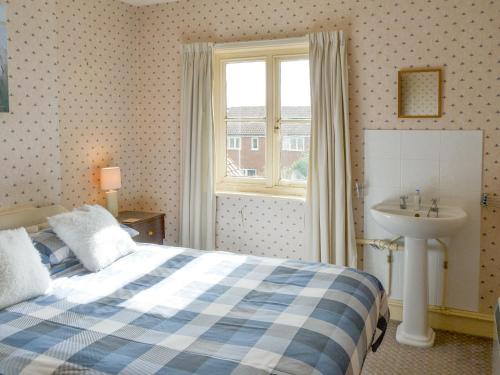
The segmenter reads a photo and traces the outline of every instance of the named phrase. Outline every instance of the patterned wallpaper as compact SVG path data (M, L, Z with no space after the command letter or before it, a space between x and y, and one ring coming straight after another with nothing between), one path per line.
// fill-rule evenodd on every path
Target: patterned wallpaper
M40 205L60 202L69 206L94 201L103 202L103 194L98 187L98 167L114 164L122 166L124 183L121 202L123 207L131 207L141 202L141 152L135 139L143 132L136 124L137 53L138 49L136 9L115 0L80 1L76 0L47 0L42 3L38 0L7 0L9 71L9 84L11 99L11 113L0 115L0 143L1 176L0 183L0 207L31 203Z
M99 188L99 167L117 165L121 167L123 189L119 191L121 208L128 208L141 204L142 165L144 152L139 141L143 132L137 121L136 90L138 81L136 65L139 45L136 12L135 8L118 1L107 0L82 1L78 0L57 0L57 17L59 84L60 88L59 113L62 186L62 203L68 207L87 202L103 202L103 195Z
M268 197L257 197L249 195L221 194L217 198L217 219L216 224L217 238L216 248L223 250L255 255L306 260L312 260L309 253L304 249L304 202L300 199L291 199Z
M12 112L0 115L1 162L0 206L31 201L38 203L61 201L68 205L104 200L97 183L98 166L112 164L121 165L124 175L123 188L120 192L122 208L140 208L167 212L167 236L170 242L177 238L179 194L180 133L179 129L180 67L180 44L193 41L237 41L301 36L310 31L344 29L350 37L350 107L354 178L363 182L363 129L484 129L483 189L491 193L499 192L500 128L498 124L498 77L500 73L499 13L500 2L492 0L462 1L439 0L394 2L386 0L349 1L339 0L184 0L168 4L135 8L114 0L43 0L9 0L9 60ZM397 69L440 65L444 70L444 113L441 119L398 120L396 95ZM498 255L500 212L491 208L482 211L481 274L481 311L489 311L500 290L500 259ZM363 201L355 200L355 210L358 235L363 236ZM227 220L224 210L218 219L219 224ZM266 201L256 204L261 210L269 205ZM300 221L301 213L286 223Z
M148 182L144 194L152 198L148 208L168 210L171 239L176 235L178 196L180 54L180 43L199 41L225 42L300 36L311 31L344 29L350 37L349 52L350 75L350 107L354 179L363 181L363 129L483 129L485 134L483 183L485 192L499 192L500 129L498 125L498 88L495 83L500 73L498 57L500 53L498 21L500 10L500 2L487 0L455 2L442 0L392 2L385 0L350 1L336 0L297 0L289 1L267 0L187 0L174 3L140 8L138 12L140 34L139 69L139 105L140 121L149 133L157 137L146 142L152 160L145 165L144 179ZM439 119L414 119L402 120L397 118L397 69L423 66L444 67L444 116ZM500 258L498 254L500 213L494 209L483 209L481 256L481 311L489 311L500 290L500 280L493 276L500 273ZM358 235L363 236L363 201L355 200L355 210ZM239 206L237 199L234 208L219 214L219 225L238 215ZM231 241L230 234L222 233L224 241ZM222 201L227 207L227 198ZM259 204L261 210L267 206Z
M58 105L57 78L57 40L54 31L56 9L55 4L51 2L42 7L36 6L37 1L24 1L14 0L8 2L8 28L9 32L8 47L10 106L10 113L0 113L0 206L4 207L27 203L48 204L59 201L60 191L60 159L57 109Z

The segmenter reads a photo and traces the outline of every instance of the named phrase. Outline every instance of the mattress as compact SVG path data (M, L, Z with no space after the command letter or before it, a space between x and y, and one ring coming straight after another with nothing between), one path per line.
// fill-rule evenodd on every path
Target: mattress
M371 275L352 269L317 263L239 255L222 252L206 252L189 249L142 244L139 251L125 257L98 273L88 273L79 264L59 273L49 294L0 311L0 374L69 374L78 373L101 374L301 374L359 374L368 351L376 349L382 340L389 317L386 295L380 282Z

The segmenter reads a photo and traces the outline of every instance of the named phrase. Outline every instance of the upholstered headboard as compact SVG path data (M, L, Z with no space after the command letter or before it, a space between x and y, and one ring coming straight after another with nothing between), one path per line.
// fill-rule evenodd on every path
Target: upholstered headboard
M24 206L19 206L0 210L0 230L24 227L32 229L28 231L35 231L37 226L46 226L47 218L48 217L67 211L63 206L57 205L43 207L37 208L33 206L26 205Z

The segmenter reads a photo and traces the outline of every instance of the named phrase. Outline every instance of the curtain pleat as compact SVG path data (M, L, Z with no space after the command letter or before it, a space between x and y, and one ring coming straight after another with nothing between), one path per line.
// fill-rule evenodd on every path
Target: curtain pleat
M309 34L309 41L311 94L312 125L307 197L307 243L314 259L324 262L345 266L356 267L357 259L351 189L351 170L348 101L348 80L346 40L345 33L341 32L324 32Z
M213 46L209 43L194 43L183 46L182 59L182 82L181 115L182 141L181 158L181 189L180 224L179 241L181 246L198 249L205 249L210 250L215 248L215 225L216 203L214 189L214 163L213 159L214 147L214 131L212 103L212 86L213 82L212 69Z

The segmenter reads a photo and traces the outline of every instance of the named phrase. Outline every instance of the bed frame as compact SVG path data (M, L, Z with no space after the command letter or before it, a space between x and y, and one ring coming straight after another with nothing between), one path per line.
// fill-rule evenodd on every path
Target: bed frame
M26 227L30 231L37 231L37 230L47 226L47 218L60 213L67 212L67 209L59 205L55 205L37 208L37 207L29 205L23 205L10 208L0 209L0 230L11 229L22 227Z

